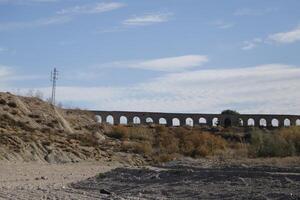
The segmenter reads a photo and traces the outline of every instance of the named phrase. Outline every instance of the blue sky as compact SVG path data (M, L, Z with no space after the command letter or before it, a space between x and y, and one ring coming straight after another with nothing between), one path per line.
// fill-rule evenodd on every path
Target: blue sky
M300 84L300 0L229 0L225 1L213 0L137 0L124 1L64 0L0 0L0 90L23 94L32 89L42 91L46 99L50 95L49 78L51 69L56 66L60 72L56 99L67 106L106 110L125 110L179 112L208 112L217 113L225 109L234 109L244 113L284 113L299 114Z

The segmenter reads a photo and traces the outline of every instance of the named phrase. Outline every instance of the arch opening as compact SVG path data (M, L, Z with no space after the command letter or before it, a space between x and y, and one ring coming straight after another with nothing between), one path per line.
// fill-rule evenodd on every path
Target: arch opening
M180 120L177 118L173 118L172 121L172 126L180 126Z
M164 118L160 118L159 120L159 124L164 125L168 124L167 123L166 119Z
M108 115L106 118L106 122L112 125L114 124L114 119L112 115Z
M291 120L287 118L284 120L284 126L286 127L291 126Z
M239 126L244 126L244 122L243 119L239 118L238 121L239 119Z
M202 125L203 125L207 124L207 120L203 117L202 116L199 120L199 124Z
M129 124L128 123L127 117L123 116L121 116L120 119L120 124L127 125L125 124Z
M135 116L133 119L133 124L141 124L141 121L139 117Z
M146 123L153 123L154 122L152 118L151 117L147 117L146 119Z
M300 119L297 119L295 123L297 125L295 126L300 126Z
M271 123L273 127L278 127L279 126L279 122L278 119L272 119Z
M247 122L247 125L250 126L255 126L255 122L253 118L249 118Z
M212 123L213 126L218 126L219 124L219 119L217 118L213 118Z
M96 115L95 118L96 122L98 123L102 123L102 117L100 115Z
M191 126L191 128L194 124L193 119L191 118L186 118L186 124L187 126Z
M267 123L266 119L262 118L261 118L259 122L259 126L264 127L268 126L267 125Z

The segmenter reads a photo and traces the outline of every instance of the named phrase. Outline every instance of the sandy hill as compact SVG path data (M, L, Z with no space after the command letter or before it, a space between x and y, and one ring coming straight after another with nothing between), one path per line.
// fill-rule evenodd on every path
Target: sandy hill
M77 110L66 110L51 106L50 104L34 97L24 97L13 95L9 93L0 93L0 160L15 161L46 161L52 163L69 162L73 162L90 159L96 160L103 159L111 159L118 154L114 153L119 151L120 141L106 137L103 132L111 127L98 124L95 120L93 115L87 111Z

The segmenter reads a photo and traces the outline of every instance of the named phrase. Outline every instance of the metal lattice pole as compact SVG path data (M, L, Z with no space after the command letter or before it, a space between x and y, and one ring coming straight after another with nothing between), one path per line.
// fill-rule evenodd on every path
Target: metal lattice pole
M58 79L58 72L56 68L55 67L53 71L51 71L51 76L52 88L51 103L51 104L55 106L55 102L56 90L56 82Z

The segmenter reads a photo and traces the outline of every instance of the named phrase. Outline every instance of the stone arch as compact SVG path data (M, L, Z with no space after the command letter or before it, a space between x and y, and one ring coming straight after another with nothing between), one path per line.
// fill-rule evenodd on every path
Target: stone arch
M264 127L268 126L267 125L267 122L265 118L261 118L259 121L259 126Z
M216 117L212 119L212 126L218 126L219 124L219 119Z
M177 118L173 118L172 121L172 126L180 126L180 120Z
M141 119L139 117L135 116L134 118L133 116L133 124L141 124Z
M255 126L255 122L253 118L249 118L247 121L247 125L250 126Z
M271 123L273 127L278 127L279 125L279 120L275 118L273 119L272 119Z
M126 116L121 116L120 119L120 124L128 124L128 120Z
M97 123L102 123L102 117L99 115L95 115L95 119Z
M147 117L146 119L146 123L154 123L153 119L151 117Z
M287 118L285 119L284 120L284 126L289 127L287 126L291 126L291 120Z
M106 118L106 122L110 124L114 124L114 117L112 115L108 115Z
M186 117L185 124L188 126L193 126L194 124L194 122L192 118L188 117L187 119Z
M207 122L206 118L202 117L200 118L199 119L199 124L207 124Z
M300 126L300 119L297 119L295 123L296 126Z
M159 120L159 124L166 125L167 124L167 120L164 118L160 118Z

